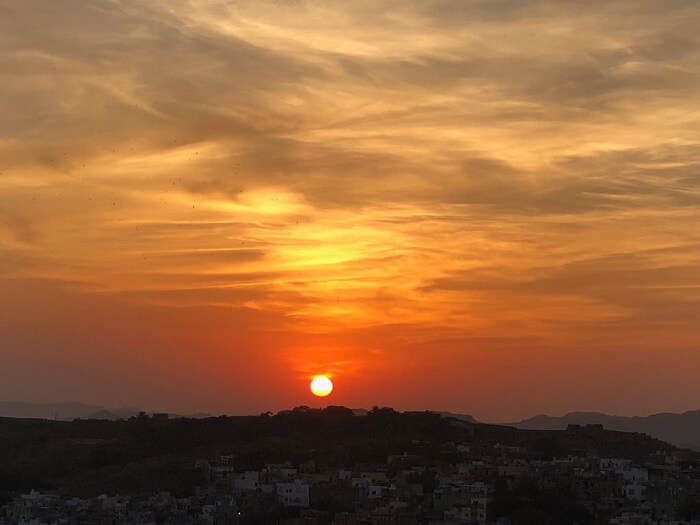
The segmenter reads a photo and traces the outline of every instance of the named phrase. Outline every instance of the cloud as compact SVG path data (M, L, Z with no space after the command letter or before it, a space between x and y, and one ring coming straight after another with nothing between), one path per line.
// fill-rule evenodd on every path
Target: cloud
M329 362L371 363L362 343L378 351L385 340L391 357L405 351L456 355L482 343L488 350L521 344L544 361L544 348L570 349L592 344L692 347L697 342L698 222L700 130L697 122L700 61L696 5L685 1L588 3L544 1L339 1L99 0L95 2L28 0L0 7L0 272L17 282L68 283L61 300L138 310L142 318L187 310L195 323L233 311L261 328L254 340L267 350L293 341L348 342ZM22 302L27 323L44 293L41 285L27 285L27 296L0 294L2 311ZM62 318L58 299L40 310L51 332ZM282 333L274 343L259 334Z

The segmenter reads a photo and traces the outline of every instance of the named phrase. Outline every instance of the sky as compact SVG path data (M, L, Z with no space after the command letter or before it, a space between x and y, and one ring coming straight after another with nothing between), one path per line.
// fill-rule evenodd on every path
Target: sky
M467 413L486 421L510 421L538 414L588 410L627 415L700 409L700 5L693 0L581 2L577 0L236 0L0 0L0 399L42 402L70 400L184 413L255 413L301 405L390 406L405 410L431 409ZM323 401L310 398L309 377L329 373L335 392Z

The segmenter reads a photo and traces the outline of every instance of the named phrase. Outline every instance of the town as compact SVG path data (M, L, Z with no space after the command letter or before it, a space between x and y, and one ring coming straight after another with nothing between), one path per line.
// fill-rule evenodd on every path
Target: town
M377 409L359 418L340 406L317 410L301 407L275 415L263 414L252 425L273 423L296 426L302 435L322 422L342 427L374 420L403 432L399 435L372 439L378 449L359 454L361 461L334 460L327 452L301 446L290 447L288 460L273 452L276 461L251 461L251 451L269 450L270 439L279 439L279 431L261 432L258 441L224 450L217 444L218 453L191 459L190 493L153 488L80 497L63 490L31 490L15 495L2 507L0 523L4 524L268 524L358 524L502 524L556 523L663 524L700 524L700 462L696 453L675 448L642 435L606 431L600 425L571 426L564 432L529 432L444 418L432 413L398 413L388 409ZM130 423L164 429L177 423L144 418ZM616 456L601 454L607 450L629 450ZM388 447L391 451L380 459L376 453Z

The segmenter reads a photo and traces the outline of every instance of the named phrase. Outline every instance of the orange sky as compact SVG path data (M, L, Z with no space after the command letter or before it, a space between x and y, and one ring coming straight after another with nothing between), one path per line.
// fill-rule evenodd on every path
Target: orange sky
M579 409L632 414L700 408L700 70L699 5L685 1L578 1L163 0L0 0L0 370L0 400L71 400L183 412L250 413L311 403L307 378L317 373L331 373L336 391L324 403L467 412L490 422Z

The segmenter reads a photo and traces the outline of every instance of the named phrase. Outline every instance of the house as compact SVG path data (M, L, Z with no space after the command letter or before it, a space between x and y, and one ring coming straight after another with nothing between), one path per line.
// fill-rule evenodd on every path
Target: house
M289 482L276 483L276 491L278 500L283 506L300 507L308 507L310 503L310 492L308 484L297 480Z

